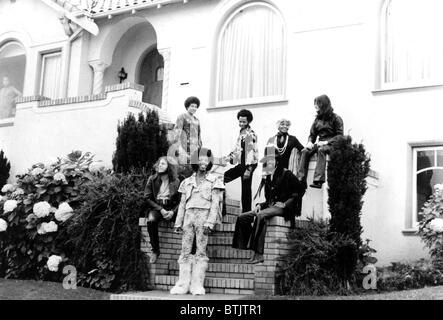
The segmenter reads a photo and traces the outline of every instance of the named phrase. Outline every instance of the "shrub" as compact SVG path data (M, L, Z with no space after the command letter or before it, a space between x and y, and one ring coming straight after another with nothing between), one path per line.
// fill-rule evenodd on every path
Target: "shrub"
M316 295L339 294L349 294L349 288L344 284L340 275L342 271L341 267L342 253L341 248L354 247L355 243L352 239L337 233L331 233L326 221L314 221L311 218L305 226L294 229L288 236L290 249L290 253L284 257L282 268L282 273L278 279L281 293L287 295ZM356 276L352 278L354 286L358 285L355 280ZM361 256L365 256L370 255L366 253Z
M419 223L419 233L422 240L429 249L430 255L433 263L436 268L443 270L443 185L436 185L434 193L425 204L421 214L423 218Z
M113 167L116 172L125 173L129 172L134 169L142 169L149 170L160 156L166 155L169 145L167 138L167 132L165 128L160 125L157 111L151 110L145 114L139 113L137 120L133 114L129 114L127 118L117 128L118 134L116 142L116 150L113 157Z
M0 150L0 188L2 188L6 183L9 177L10 167L11 167L10 163L4 154L3 150Z
M49 272L46 263L49 256L56 254L66 260L65 249L65 235L63 231L69 218L82 201L82 185L93 178L89 171L93 156L89 153L84 153L78 151L70 153L66 158L57 160L46 166L40 163L35 165L24 174L17 176L17 182L13 185L5 185L2 190L5 195L0 203L0 217L7 222L7 229L2 236L1 243L2 265L3 275L7 278L34 279L50 279L55 280L57 276Z
M377 285L377 291L391 291L413 289L422 288L426 286L430 286L443 285L443 275L442 271L434 268L433 264L426 261L423 259L413 264L395 262L391 263L391 266L377 269L378 276Z
M362 144L352 143L352 138L349 136L344 136L337 139L330 154L330 159L328 167L328 182L329 186L328 195L328 204L331 215L330 226L331 233L337 233L353 241L351 242L342 243L341 247L337 248L338 252L338 274L344 280L350 280L357 266L359 250L362 244L361 238L362 228L360 220L360 216L363 203L362 199L367 189L366 179L368 175L370 167L370 160Z
M138 223L139 217L145 210L145 206L143 194L143 189L147 176L128 174L119 174L114 176L106 175L101 175L97 177L86 186L87 191L83 205L76 212L75 218L71 219L67 232L70 240L68 242L74 249L70 258L71 263L77 267L79 284L86 287L115 291L136 290L147 290L148 278L148 263L145 255L141 250L140 246L142 238Z

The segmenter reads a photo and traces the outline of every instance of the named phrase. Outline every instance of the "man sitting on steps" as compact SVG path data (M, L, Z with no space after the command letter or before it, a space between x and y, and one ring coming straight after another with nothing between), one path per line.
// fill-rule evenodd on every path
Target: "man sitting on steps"
M291 221L293 226L295 223L295 216L301 216L301 199L305 192L306 188L291 171L284 168L281 164L281 156L276 147L272 145L265 148L265 157L259 161L263 163L264 174L256 196L260 194L261 190L265 187L265 195L266 201L256 205L255 210L241 214L237 219L233 239L232 247L239 249L250 249L254 251L254 255L251 258L251 263L259 263L264 261L263 255L267 224L267 220L275 216L282 216L287 220Z

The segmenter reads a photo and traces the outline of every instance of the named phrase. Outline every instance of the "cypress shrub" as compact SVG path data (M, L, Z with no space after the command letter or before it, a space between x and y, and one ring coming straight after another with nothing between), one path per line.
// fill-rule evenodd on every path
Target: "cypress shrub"
M343 280L349 280L355 272L359 256L359 251L362 245L361 235L362 229L360 218L363 201L362 199L367 189L366 179L369 173L370 165L370 160L362 143L352 143L352 138L348 136L339 137L330 154L330 159L327 173L329 186L328 195L328 204L331 215L330 226L330 232L341 235L353 241L338 249L336 272Z
M133 114L129 114L127 118L117 126L118 135L116 141L116 150L113 156L113 166L115 172L122 173L127 173L133 170L138 171L148 171L159 157L166 154L169 146L166 129L160 125L158 115L155 110L150 110L145 113L139 113L137 119Z
M9 177L10 167L10 163L6 157L3 151L4 150L0 150L0 189L5 185Z

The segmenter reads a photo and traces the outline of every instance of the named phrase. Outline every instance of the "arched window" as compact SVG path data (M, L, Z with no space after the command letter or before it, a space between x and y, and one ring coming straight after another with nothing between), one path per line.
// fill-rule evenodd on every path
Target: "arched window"
M164 68L165 67L161 66L157 68L156 71L155 77L155 81L163 81Z
M230 15L221 29L218 41L217 57L216 91L215 98L217 106L248 103L266 102L284 99L285 94L286 76L286 39L284 23L280 13L269 4L256 2L247 4L239 8Z
M19 42L14 41L10 41L0 46L0 119L10 118L15 115L15 98L21 95L23 91L26 60L25 50Z
M382 36L382 63L381 86L385 88L431 85L443 81L443 42L440 38L443 34L443 20L441 16L443 5L442 0L387 0L383 11Z
M415 227L421 219L420 213L424 205L433 193L435 185L443 183L443 146L425 146L421 147L417 147L413 149L413 176L412 215L413 226Z

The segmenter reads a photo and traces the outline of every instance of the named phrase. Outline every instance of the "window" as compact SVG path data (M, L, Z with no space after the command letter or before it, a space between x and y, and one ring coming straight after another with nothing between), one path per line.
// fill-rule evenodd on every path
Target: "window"
M155 81L163 81L164 68L160 66L156 70Z
M49 53L42 55L42 67L41 71L40 94L43 96L53 99L61 97L61 51L57 52Z
M432 194L436 184L443 183L443 146L439 146L419 147L413 148L413 173L412 216L413 227L416 227L421 218L420 212L423 206Z
M263 3L250 3L239 8L227 19L221 30L218 41L217 60L216 90L215 97L217 106L248 103L266 102L284 99L286 77L285 70L286 54L285 46L286 40L284 24L281 15L270 5Z
M439 84L443 84L443 43L440 39L443 34L443 20L441 14L443 7L443 2L439 0L387 0L383 13L382 36L382 61L381 84L382 89Z
M16 110L16 105L15 100L17 97L22 95L24 83L26 60L25 50L21 44L15 41L10 41L0 46L0 120L14 117Z

